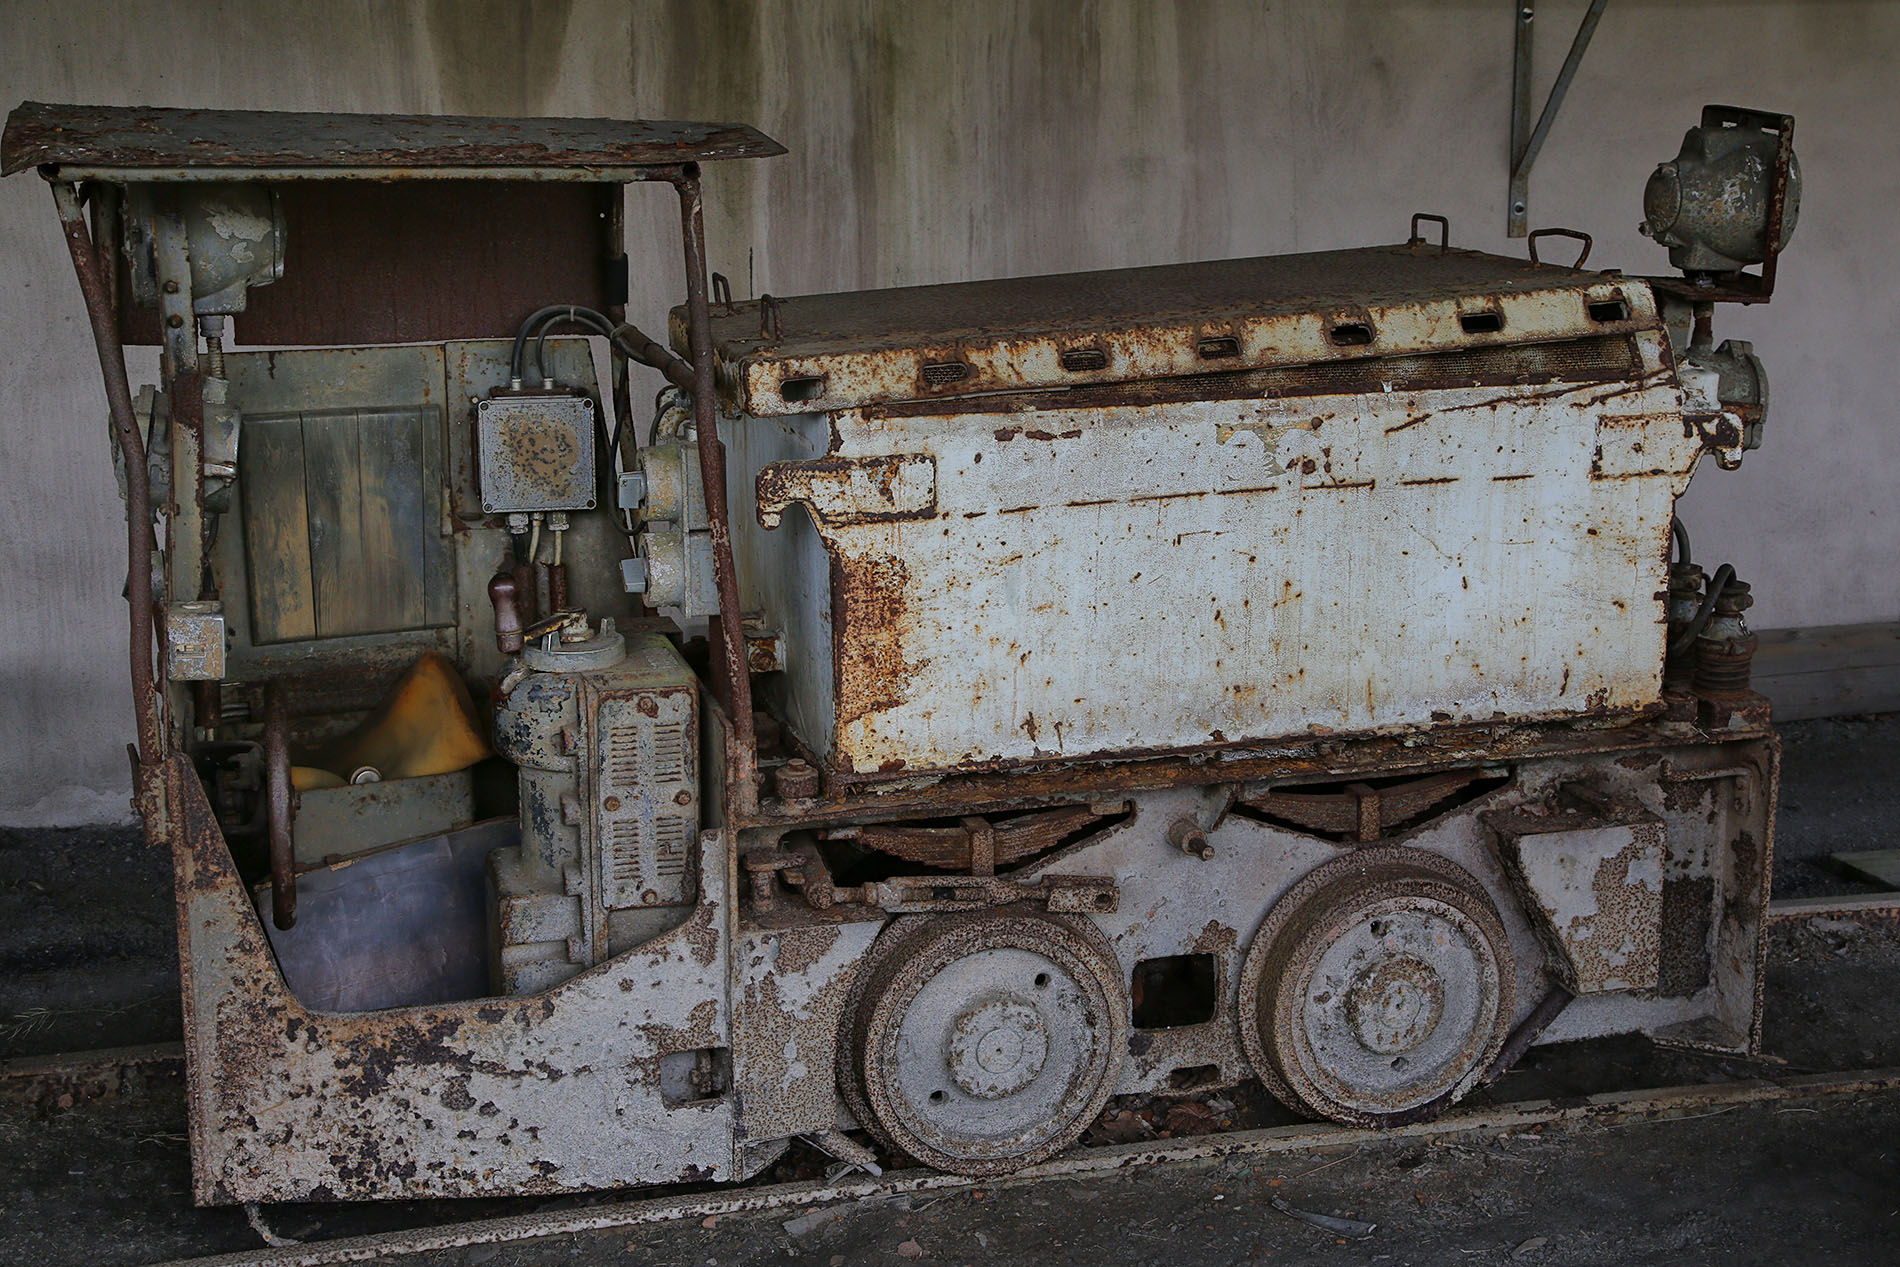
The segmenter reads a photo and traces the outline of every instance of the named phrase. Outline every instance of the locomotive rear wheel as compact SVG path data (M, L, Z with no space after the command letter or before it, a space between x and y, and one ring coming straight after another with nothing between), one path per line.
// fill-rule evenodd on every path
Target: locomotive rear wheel
M1487 893L1468 872L1438 855L1402 847L1371 847L1325 863L1293 887L1269 912L1250 949L1242 974L1239 1016L1243 1044L1256 1071L1274 1095L1294 1111L1362 1127L1392 1126L1437 1115L1474 1087L1508 1037L1514 1002L1515 963L1507 934Z
M1039 912L981 912L900 922L880 940L848 1007L841 1057L840 1090L863 1124L884 1142L925 1164L954 1173L978 1176L1004 1173L1045 1159L1071 1144L1099 1115L1113 1088L1126 1041L1128 1004L1113 950L1094 926Z

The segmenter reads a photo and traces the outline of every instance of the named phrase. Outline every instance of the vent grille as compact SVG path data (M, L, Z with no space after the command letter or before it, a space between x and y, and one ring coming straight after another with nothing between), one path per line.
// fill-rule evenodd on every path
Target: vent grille
M618 725L609 730L607 738L608 753L606 766L607 782L615 787L637 787L644 779L679 780L686 776L685 726L678 721L641 727L637 725ZM642 729L647 729L645 754L641 753Z
M677 815L665 815L656 819L651 837L640 819L619 819L606 824L606 881L609 895L608 906L617 909L646 905L669 904L668 898L677 894L689 869L688 841L691 833L687 819Z
M610 906L638 905L646 875L645 860L645 834L642 823L636 819L622 819L607 822L604 835L606 875ZM620 900L619 894L631 897L631 901Z
M685 819L677 816L663 816L656 820L654 847L656 875L669 878L683 876L687 869L687 849L688 827Z
M663 780L677 780L685 777L686 770L685 749L685 728L679 722L654 724L651 739L651 774L653 778Z
M601 699L597 732L602 738L595 803L602 903L609 909L683 904L693 899L694 843L697 827L697 776L692 692L678 690L628 693Z
M941 386L963 380L969 376L970 368L967 364L959 361L924 363L921 373L925 385L932 387Z

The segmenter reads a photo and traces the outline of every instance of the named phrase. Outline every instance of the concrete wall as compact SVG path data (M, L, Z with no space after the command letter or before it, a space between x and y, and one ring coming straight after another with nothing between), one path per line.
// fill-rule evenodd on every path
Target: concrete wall
M1412 210L1449 214L1456 244L1518 252L1504 234L1512 7L1497 0L1254 4L1150 0L993 3L470 0L334 3L9 0L0 16L0 97L36 100L215 107L741 119L786 142L789 156L713 169L708 178L711 261L743 291L784 293L1359 245L1402 239ZM1733 560L1758 593L1758 627L1900 619L1900 513L1892 492L1900 449L1884 362L1900 344L1899 131L1891 127L1900 6L1796 0L1759 4L1618 0L1610 6L1532 182L1532 221L1592 231L1597 265L1663 272L1663 252L1635 234L1643 180L1710 100L1793 112L1808 194L1772 309L1719 315L1717 335L1754 338L1774 381L1768 447L1731 475L1707 465L1686 503L1700 558ZM128 734L121 527L94 353L46 190L25 174L0 186L0 532L8 567L0 632L0 823L71 823L124 817ZM636 320L656 328L680 289L670 194L637 188L631 195ZM1539 89L1554 75L1584 3L1549 0L1539 6Z

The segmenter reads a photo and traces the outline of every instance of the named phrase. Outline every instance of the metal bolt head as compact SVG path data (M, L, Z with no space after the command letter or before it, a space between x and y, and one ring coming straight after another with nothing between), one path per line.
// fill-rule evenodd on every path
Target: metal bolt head
M775 788L780 798L787 800L806 800L817 796L820 789L820 772L802 758L792 758L777 770L775 778Z
M1169 827L1168 836L1170 843L1188 855L1211 861L1215 853L1204 832L1192 817L1179 819Z

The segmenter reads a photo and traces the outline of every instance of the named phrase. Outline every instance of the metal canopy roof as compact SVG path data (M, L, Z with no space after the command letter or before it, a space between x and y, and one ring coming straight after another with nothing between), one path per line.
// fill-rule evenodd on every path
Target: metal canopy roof
M651 174L643 169L730 158L767 157L786 152L783 146L748 125L728 123L312 113L65 105L25 102L9 115L0 147L0 176L35 166L55 166L61 179L104 178L122 180L483 178L509 180L638 180Z

